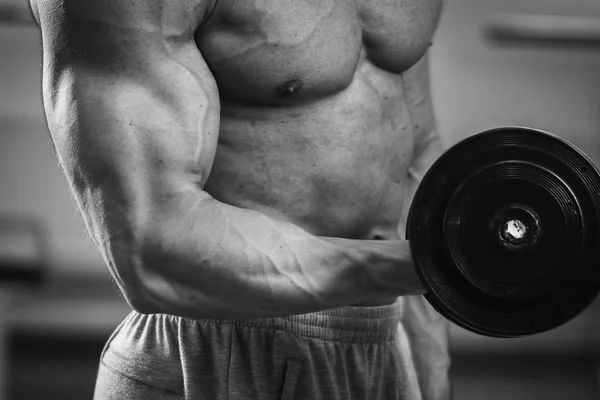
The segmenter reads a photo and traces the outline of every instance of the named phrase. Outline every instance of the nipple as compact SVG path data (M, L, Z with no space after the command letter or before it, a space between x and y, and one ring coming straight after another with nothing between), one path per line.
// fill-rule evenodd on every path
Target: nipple
M298 78L294 78L285 82L278 87L277 91L280 96L286 97L290 97L295 95L302 90L304 84L302 80Z

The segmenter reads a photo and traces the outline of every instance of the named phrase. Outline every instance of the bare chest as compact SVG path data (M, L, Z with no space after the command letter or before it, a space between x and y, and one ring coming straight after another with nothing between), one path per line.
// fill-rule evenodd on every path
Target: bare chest
M439 18L442 0L251 0L245 1L219 0L208 21L196 35L197 44L217 81L222 99L276 106L281 106L323 97L337 93L350 85L361 60L372 63L383 71L394 74L403 72L423 56L429 46Z

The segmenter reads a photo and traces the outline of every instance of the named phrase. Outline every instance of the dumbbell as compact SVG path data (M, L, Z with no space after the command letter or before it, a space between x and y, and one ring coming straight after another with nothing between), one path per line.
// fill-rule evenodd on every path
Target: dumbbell
M572 144L552 134L535 129L516 127L504 127L486 131L466 138L450 148L431 166L416 191L408 215L406 234L419 275L428 292L425 297L440 314L465 329L485 336L506 338L527 336L551 330L568 322L590 305L600 290L600 174L591 160Z

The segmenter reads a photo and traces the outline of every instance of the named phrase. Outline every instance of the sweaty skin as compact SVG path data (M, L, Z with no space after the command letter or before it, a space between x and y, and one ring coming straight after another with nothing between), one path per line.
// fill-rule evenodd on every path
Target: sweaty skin
M399 296L423 293L403 237L407 210L420 178L444 148L436 131L430 100L427 56L441 11L441 0L145 0L34 0L31 7L42 30L44 53L44 106L56 151L90 233L128 302L139 312L171 314L195 318L232 318L286 315L351 304L368 306L391 303ZM446 325L419 296L406 297L406 323L426 400L447 396L447 368Z

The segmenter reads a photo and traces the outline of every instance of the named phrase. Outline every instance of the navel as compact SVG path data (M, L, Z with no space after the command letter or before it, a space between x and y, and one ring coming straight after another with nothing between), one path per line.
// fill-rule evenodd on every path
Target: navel
M298 94L302 89L305 83L301 79L297 78L293 78L283 83L277 87L277 95L284 97L290 97Z

